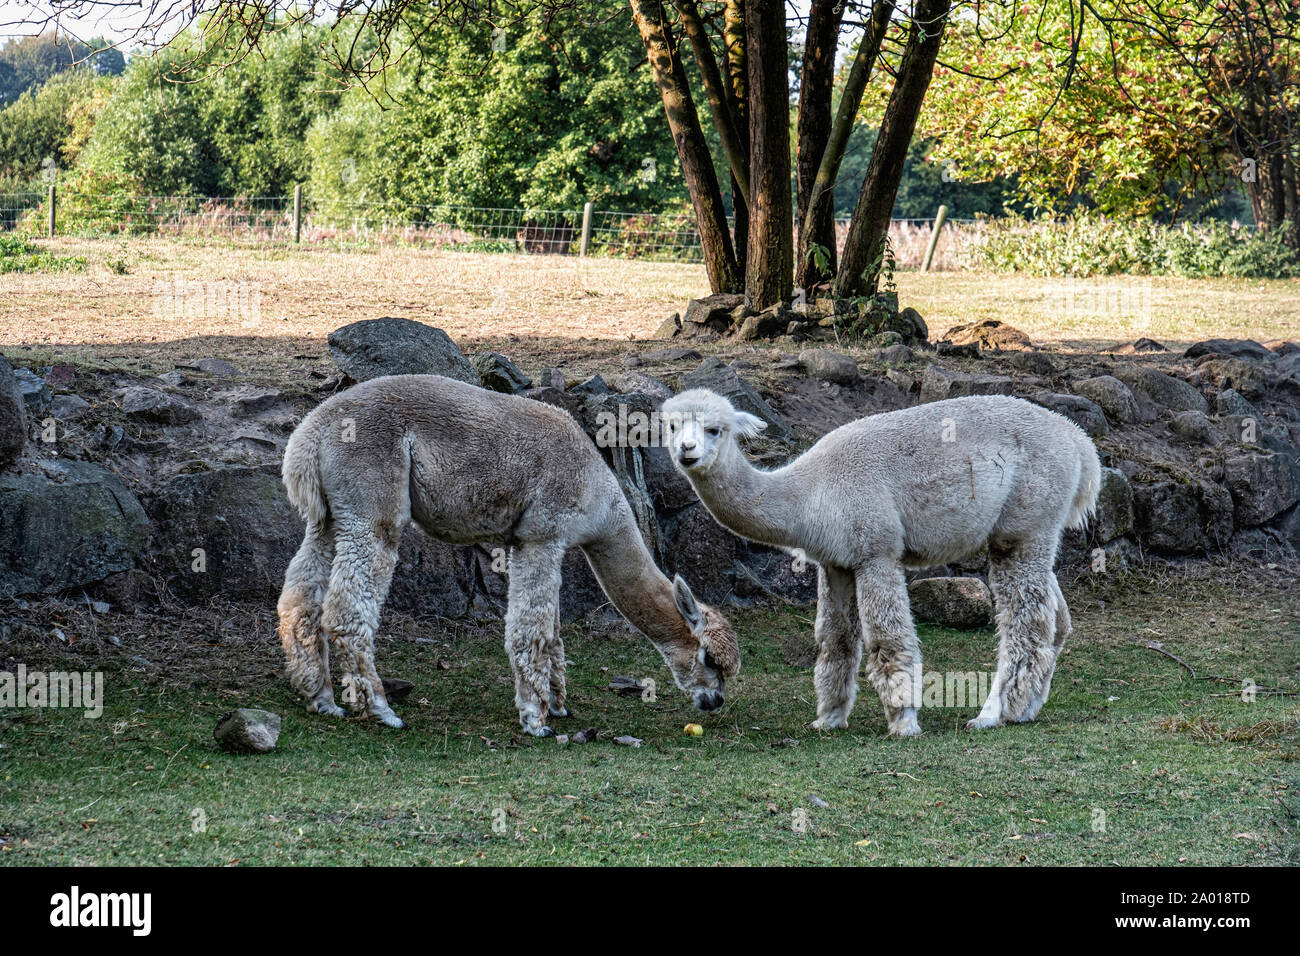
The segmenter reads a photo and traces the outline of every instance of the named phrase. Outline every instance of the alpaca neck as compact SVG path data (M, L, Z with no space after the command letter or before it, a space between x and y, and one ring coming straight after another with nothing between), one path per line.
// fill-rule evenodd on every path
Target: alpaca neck
M798 529L799 511L790 507L789 482L782 470L767 472L755 469L732 439L723 446L714 465L704 472L688 476L695 490L709 511L724 527L748 539L774 546L795 547L800 545Z
M583 546L584 553L603 590L624 617L661 649L678 644L690 638L690 631L675 604L672 584L656 565L643 539L629 506L620 494L611 516L599 537Z

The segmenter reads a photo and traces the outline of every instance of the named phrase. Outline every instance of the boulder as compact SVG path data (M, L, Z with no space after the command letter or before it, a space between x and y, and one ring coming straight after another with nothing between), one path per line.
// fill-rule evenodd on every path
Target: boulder
M387 375L404 374L437 374L475 385L479 385L479 377L468 360L443 330L404 318L383 317L378 319L357 321L330 333L327 340L331 355L338 367L351 379L360 382Z
M875 360L885 365L898 366L913 362L915 358L915 353L909 346L898 343L879 350L873 356Z
M601 375L595 374L574 386L569 391L578 395L602 395L609 394L611 391Z
M1135 391L1141 391L1156 405L1177 411L1195 411L1203 414L1208 411L1208 402L1198 390L1186 382L1152 368L1141 366L1125 366L1115 370L1115 377Z
M693 349L681 347L657 350L645 353L641 356L646 363L658 363L682 361L700 361L703 357L701 353Z
M750 313L743 315L735 335L736 339L743 341L751 341L761 339L769 339L785 333L792 319L793 313L787 311L783 305L779 303L758 313Z
M673 393L670 387L659 379L649 375L637 372L624 372L614 377L613 382L614 389L621 393L640 393L648 395L661 402L671 397Z
M475 587L475 564L472 549L450 545L430 538L417 524L412 523L403 531L398 559L387 604L394 609L420 618L455 619L465 616L469 611Z
M784 441L791 440L793 433L782 417L761 397L757 391L740 377L735 370L723 365L717 357L709 357L694 370L682 375L683 389L703 388L713 391L727 398L736 408L753 414L767 422L766 436Z
M0 355L0 470L14 461L21 455L26 443L28 422L25 401L17 380L9 363L4 357Z
M927 367L921 379L921 391L920 396L923 403L964 396L977 395L1011 395L1014 381L1006 376L983 374L974 374L946 370L936 365Z
M1266 523L1300 501L1300 469L1293 450L1290 454L1265 454L1253 453L1229 457L1224 464L1224 480L1233 498L1237 526L1252 527Z
M12 375L17 384L19 391L28 410L34 415L38 415L44 412L50 406L53 396L52 389L44 380L28 369L22 368L12 369Z
M911 307L906 307L897 314L896 320L892 323L895 330L902 336L903 344L923 344L928 342L929 336L928 326L917 309Z
M1100 406L1089 399L1069 394L1059 393L1038 392L1029 397L1033 402L1058 413L1074 422L1092 438L1104 437L1108 434L1109 428L1105 414Z
M200 412L188 402L178 397L144 386L131 386L126 389L123 398L123 411L130 417L146 421L167 425L179 425L195 421L201 418Z
M525 374L508 358L496 352L488 352L477 355L472 362L478 376L478 384L488 390L510 394L516 393L532 386L532 380Z
M1102 375L1074 382L1074 389L1081 396L1090 400L1102 409L1111 421L1123 424L1136 421L1139 417L1139 405L1131 389L1117 378L1107 375Z
M675 312L670 316L652 333L651 337L657 339L670 339L676 336L681 332L682 326L682 322L680 314Z
M1056 370L1053 363L1046 353L1032 350L1018 352L1011 357L1011 364L1018 369L1038 376L1049 377L1055 374Z
M958 346L976 343L985 349L996 350L1013 350L1018 351L1032 349L1034 345L1027 335L1020 330L996 320L984 320L979 322L960 325L951 328L943 335L943 340Z
M1236 339L1212 339L1193 344L1184 353L1185 357L1198 358L1207 355L1215 355L1255 361L1271 361L1276 355L1263 345L1252 340Z
M238 375L238 370L233 364L226 360L218 358L208 357L185 363L178 363L177 368L196 370L217 378L229 378Z
M220 717L213 737L227 752L244 754L272 752L275 748L281 729L281 718L277 714L263 710L250 708L242 708Z
M73 421L81 418L90 410L91 406L89 402L74 394L63 394L55 397L50 407L50 414L59 421L64 422Z
M133 568L149 537L148 517L136 498L116 476L95 464L73 461L47 462L44 473L19 475L0 474L0 596L49 593L96 582L113 573Z
M1132 532L1134 527L1134 508L1132 486L1123 472L1114 468L1102 467L1096 511L1089 528L1093 542L1104 544Z
M285 571L301 542L304 526L286 497L276 464L253 467L233 467L177 476L164 484L145 503L154 526L151 547L154 566L175 594L191 603L202 603L216 597L232 601L243 600L274 603L282 587Z
M1204 550L1216 550L1224 546L1231 537L1233 528L1233 500L1227 489L1210 481L1178 481L1164 480L1148 484L1139 484L1134 489L1135 526L1141 540L1153 552L1182 556Z
M711 604L723 602L733 590L730 571L741 540L719 524L703 505L699 504L686 509L677 516L668 529L666 562L668 574L680 574L688 583L697 598Z
M1120 347L1115 350L1117 354L1136 354L1165 352L1169 351L1164 345L1148 337L1142 337L1132 343Z
M860 378L858 366L855 360L849 356L826 349L808 349L800 353L798 359L807 373L817 379L843 385L852 385ZM907 346L895 346L903 349Z
M690 301L682 318L680 336L690 338L709 333L720 335L727 334L732 328L732 313L737 307L745 305L743 294L717 293L708 296Z
M993 620L993 603L990 591L981 579L972 577L936 577L914 580L908 587L913 614L920 621L945 627L966 628L985 626Z
M1209 420L1204 414L1198 411L1189 410L1180 412L1174 416L1170 423L1170 427L1173 432L1188 441L1199 444L1209 444L1212 439L1212 431Z
M1258 418L1259 413L1253 404L1248 401L1234 389L1228 388L1217 393L1215 401L1215 411L1220 417L1232 416Z
M1260 363L1229 357L1206 356L1197 361L1194 378L1220 390L1233 389L1249 400L1255 400L1264 396L1272 380L1272 376L1268 374Z

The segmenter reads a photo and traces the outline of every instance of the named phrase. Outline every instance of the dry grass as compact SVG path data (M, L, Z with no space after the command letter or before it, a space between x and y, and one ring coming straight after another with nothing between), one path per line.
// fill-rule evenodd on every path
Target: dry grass
M20 273L0 278L0 348L22 347L32 361L66 360L146 369L185 357L219 354L251 369L325 360L324 338L334 328L358 319L394 314L438 325L463 344L504 347L527 337L529 353L546 356L613 352L630 340L646 340L668 314L708 290L703 267L611 259L464 253L395 246L255 245L151 238L132 241L60 239L40 243L54 255L84 255L90 264L82 274ZM1145 335L1175 346L1215 335L1260 339L1300 338L1300 281L1194 280L1137 277L1094 280L1053 280L973 273L906 273L897 275L901 301L922 311L935 337L957 323L994 318L1015 324L1042 345L1068 349L1106 349ZM233 300L241 291L255 307L216 307L203 297L218 291ZM179 308L174 305L176 289L185 291Z

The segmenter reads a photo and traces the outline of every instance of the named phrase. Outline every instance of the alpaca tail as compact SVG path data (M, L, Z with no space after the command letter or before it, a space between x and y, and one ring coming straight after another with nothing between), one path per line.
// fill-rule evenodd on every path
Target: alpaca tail
M323 492L319 464L319 445L316 424L312 416L308 416L295 430L288 441L282 466L282 480L290 501L308 524L322 524L326 517L327 507Z
M1073 435L1078 446L1080 457L1080 476L1066 524L1071 529L1083 529L1095 512L1100 489L1100 463L1094 443L1083 431L1076 426Z

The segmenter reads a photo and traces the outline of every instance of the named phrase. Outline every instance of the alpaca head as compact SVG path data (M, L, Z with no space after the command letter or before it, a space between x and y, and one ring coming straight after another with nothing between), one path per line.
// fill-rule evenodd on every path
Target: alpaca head
M735 409L726 398L708 390L694 389L680 393L664 402L663 417L668 427L667 447L676 466L687 475L706 471L716 463L722 449L736 436L755 437L766 427L766 423L756 416Z
M739 672L739 650L737 638L728 621L719 611L696 600L686 583L679 575L673 580L673 595L676 606L690 633L664 653L677 685L692 698L696 707L703 710L714 710L722 706L725 698L725 680Z

